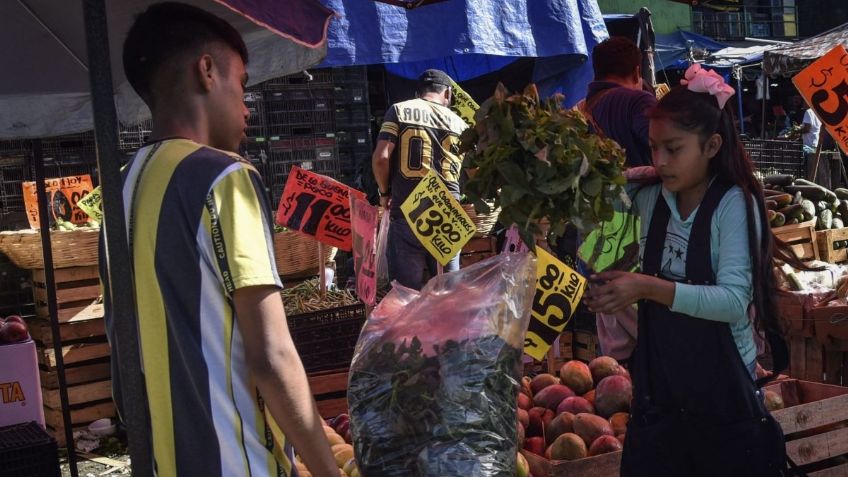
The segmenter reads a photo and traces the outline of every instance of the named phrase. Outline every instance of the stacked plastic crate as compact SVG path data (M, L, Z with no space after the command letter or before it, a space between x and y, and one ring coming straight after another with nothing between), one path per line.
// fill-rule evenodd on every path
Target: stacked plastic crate
M302 168L335 178L339 172L338 152L334 135L334 105L332 76L329 70L314 70L308 73L298 73L266 82L263 86L264 108L268 138L265 150L255 145L254 150L267 155L264 171L265 182L269 186L272 206L278 204L290 171L296 165Z
M333 77L335 104L335 114L336 136L338 142L341 179L345 182L352 183L355 179L357 170L363 161L370 160L372 150L371 119L368 90L367 68L363 66L332 69Z

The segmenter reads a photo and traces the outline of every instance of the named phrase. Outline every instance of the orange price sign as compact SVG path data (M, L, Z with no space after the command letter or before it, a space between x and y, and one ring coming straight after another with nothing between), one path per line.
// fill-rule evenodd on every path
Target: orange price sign
M289 175L277 211L276 221L278 225L312 236L322 242L350 252L352 248L350 198L355 197L365 200L365 194L325 176L294 166Z
M801 94L844 152L848 153L848 53L842 45L838 45L795 76L792 81Z
M89 220L89 216L77 206L78 202L92 191L93 187L90 175L82 175L45 179L50 224L55 223L57 218L76 224L84 224ZM34 181L22 182L24 203L30 227L36 229L40 227L36 185Z

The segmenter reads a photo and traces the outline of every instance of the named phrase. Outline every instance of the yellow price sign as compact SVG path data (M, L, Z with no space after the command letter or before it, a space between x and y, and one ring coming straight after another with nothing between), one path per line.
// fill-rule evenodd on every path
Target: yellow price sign
M476 232L476 227L470 218L439 177L431 170L419 183L400 207L413 233L428 251L440 264L445 265L460 252L462 248Z
M100 185L93 190L77 202L77 206L92 219L98 222L102 223L103 219L102 204L102 191Z
M474 126L475 122L475 115L479 107L476 101L455 82L452 82L452 98L451 110L459 116L470 126Z
M537 360L543 359L553 343L559 336L575 312L585 290L586 279L581 275L542 248L537 247L537 275L535 295L532 306L530 323L525 338L524 352Z

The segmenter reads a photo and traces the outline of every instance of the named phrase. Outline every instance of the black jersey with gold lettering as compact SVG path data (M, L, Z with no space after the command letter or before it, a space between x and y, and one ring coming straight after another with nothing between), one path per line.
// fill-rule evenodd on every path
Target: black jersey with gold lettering
M432 169L438 174L452 193L459 198L459 178L462 160L458 152L459 136L467 127L466 123L450 109L439 104L422 99L414 99L395 104L387 111L378 138L392 142L395 146L390 163L390 181L392 193L392 218L402 218L400 207L422 178Z

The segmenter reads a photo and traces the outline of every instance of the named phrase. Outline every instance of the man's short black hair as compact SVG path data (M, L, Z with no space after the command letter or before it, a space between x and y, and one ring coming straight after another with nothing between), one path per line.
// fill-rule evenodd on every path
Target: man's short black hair
M620 36L616 36L608 39L594 47L592 54L593 67L595 79L599 79L611 77L622 78L632 75L641 64L642 56L638 47L633 41L628 38Z
M151 106L153 79L168 62L183 55L197 54L203 48L215 43L231 48L240 55L246 65L248 58L247 48L239 32L224 20L202 9L193 6L175 2L165 2L151 6L137 17L129 31L123 46L123 63L125 74L132 87Z
M418 84L416 90L419 95L423 95L427 93L435 93L440 94L450 87L452 83L451 77L441 70L433 69L427 69L418 77Z

